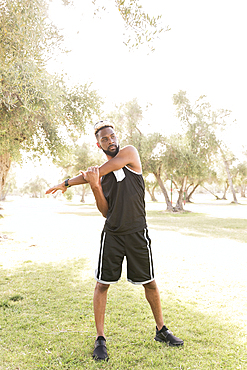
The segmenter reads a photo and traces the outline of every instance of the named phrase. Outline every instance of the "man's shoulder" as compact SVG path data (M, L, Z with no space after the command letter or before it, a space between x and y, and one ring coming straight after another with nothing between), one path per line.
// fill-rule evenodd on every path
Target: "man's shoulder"
M125 162L125 166L127 166L137 173L141 173L142 172L142 168L139 154L137 150L134 146L130 145L127 145L120 150L117 156L124 158L126 163Z
M124 147L120 149L120 151L131 152L138 152L136 148L132 145L128 145L124 146Z

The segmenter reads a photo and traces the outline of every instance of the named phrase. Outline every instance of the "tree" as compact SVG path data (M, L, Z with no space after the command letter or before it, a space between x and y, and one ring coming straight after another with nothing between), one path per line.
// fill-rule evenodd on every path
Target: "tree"
M153 17L148 14L144 11L142 6L141 1L137 0L115 0L114 2L102 5L101 6L102 2L99 0L92 0L94 7L94 15L100 14L100 16L112 6L115 6L118 14L122 20L124 24L125 29L124 38L124 44L130 48L128 49L138 48L140 45L147 44L151 51L154 51L153 41L163 33L170 30L170 26L164 27L162 21L162 16ZM75 0L63 0L63 3L66 5L75 3Z
M51 55L54 48L59 47L62 41L62 37L54 26L49 23L47 16L47 3L43 0L5 0L0 3L0 120L0 195L6 181L6 177L13 159L19 160L21 150L32 151L34 155L45 154L56 158L62 153L65 146L65 132L73 136L76 130L83 130L86 122L92 121L94 114L99 114L102 101L90 85L72 87L68 89L61 77L48 75L45 67L47 60Z
M11 169L8 173L7 179L5 185L3 189L3 191L0 197L0 201L2 201L6 200L7 195L17 189L16 181L16 177L14 172L13 169L13 165L12 168L12 172Z
M238 185L240 189L241 197L246 197L247 178L247 162L245 161L241 163L239 163L236 167L236 176L235 181L237 185Z
M24 185L21 190L21 193L31 195L32 198L43 198L45 195L45 191L50 185L44 178L40 178L38 175L34 180L31 180L24 184Z
M140 156L144 178L145 180L149 174L153 174L165 198L168 211L174 211L165 186L165 182L167 179L167 174L164 175L164 163L163 159L164 157L163 152L165 139L161 134L157 133L146 135L141 132L140 125L143 117L142 114L142 110L136 98L131 101L124 104L122 104L113 112L109 116L114 122L122 145L131 144L137 148ZM147 188L150 186L146 183Z
M143 113L142 109L137 100L137 98L135 98L130 101L123 103L116 107L116 109L108 114L108 118L113 121L118 134L119 139L124 146L128 144L133 145L134 140L136 144L136 133L141 137L142 133L140 129L140 125L143 118Z
M185 126L186 130L186 135L189 141L190 148L195 155L195 159L200 170L197 175L198 177L197 181L201 181L201 183L206 180L212 169L213 161L216 155L220 153L224 164L235 203L237 203L235 191L233 185L228 163L227 154L228 150L222 140L217 136L217 132L224 129L226 125L226 118L230 116L231 111L222 109L215 111L213 111L210 104L205 100L205 96L201 96L196 101L194 105L192 106L187 97L185 91L179 91L179 93L173 96L174 103L177 107L177 114L178 116Z
M34 151L36 155L46 152L50 154L55 158L61 154L65 145L63 138L65 129L71 135L75 135L75 129L83 130L86 121L93 119L94 113L99 114L101 101L96 92L91 90L90 86L79 86L70 90L66 87L62 78L51 76L46 72L46 62L57 49L61 50L63 37L47 18L48 0L0 0L0 119L1 123L0 132L0 195L6 181L6 177L13 159L19 159L21 149ZM152 41L162 32L166 31L160 23L161 16L151 17L143 11L142 6L137 0L129 2L122 0L115 0L115 4L128 32L125 44L134 47L147 42L153 51ZM95 14L106 9L103 5L98 6L97 0L93 0ZM73 0L62 0L64 5L72 4Z
M154 161L150 158L152 154L153 150L161 140L161 135L157 134L145 136L142 132L140 128L141 122L143 118L143 114L142 109L138 102L136 98L126 103L116 106L116 110L110 113L108 117L114 122L119 139L122 145L132 145L136 147L139 153L142 166L144 179L146 188L150 195L152 200L155 201L154 191L158 184L161 188L161 189L164 195L164 188L162 189L162 181L160 177L154 172ZM147 178L151 172L155 177L155 181L150 182Z
M103 158L102 153L96 150L93 150L92 145L85 142L81 145L75 144L68 149L62 159L58 161L58 165L64 169L65 173L64 179L72 177L79 174L80 170L85 170L89 167L103 162ZM90 186L87 184L81 186L81 202L84 203L85 199L86 192L90 190Z
M149 174L145 176L145 174L144 177L143 175L146 189L149 194L151 199L153 202L157 202L157 200L155 196L155 191L158 185L158 184L157 180L153 177L152 176L151 178L152 174Z

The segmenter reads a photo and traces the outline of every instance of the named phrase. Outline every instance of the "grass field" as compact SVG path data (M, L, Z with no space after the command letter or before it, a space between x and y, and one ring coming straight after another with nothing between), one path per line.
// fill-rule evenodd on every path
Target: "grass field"
M233 278L222 266L217 271L223 275L208 276L213 270L212 265L218 266L219 262L211 257L207 265L206 251L225 247L228 241L236 248L246 248L246 219L214 217L196 212L173 216L156 209L148 210L148 223L153 232L155 241L159 244L162 237L171 240L175 238L183 243L178 250L158 249L154 252L157 262L157 273L161 283L160 287L166 325L185 341L184 349L171 348L154 341L155 327L150 309L144 297L143 288L134 286L126 282L124 278L110 289L107 306L106 321L107 344L109 348L110 362L95 364L91 357L95 335L92 301L92 295L95 283L89 261L92 255L97 254L97 247L93 248L90 243L98 238L101 226L101 221L92 205L61 205L48 217L47 206L37 202L31 202L28 206L19 204L16 218L11 213L14 208L12 204L6 217L0 221L3 234L10 235L13 240L2 240L0 247L2 252L13 259L13 264L3 263L0 273L0 370L73 369L109 369L114 370L137 369L206 369L247 369L246 332L243 322L234 317L230 309L233 301L243 309L246 291L246 275L237 275L237 270L245 271L244 267L246 255L243 254L238 267L231 266L236 273ZM91 233L85 241L85 249L81 251L73 249L73 245L80 240L74 235L82 221L87 231L93 222L97 232ZM16 226L19 213L30 216L25 223ZM42 228L32 221L37 211L38 206ZM65 225L74 237L67 239L63 231ZM199 256L194 256L193 252L202 246ZM171 282L169 269L175 276ZM183 269L184 258L189 261ZM214 301L212 292L218 294ZM68 241L72 246L68 252ZM53 221L56 225L47 227ZM20 258L17 264L16 254ZM29 220L29 227L24 227Z
M166 213L163 211L148 211L147 215L149 227L153 227L156 229L174 231L193 236L200 237L226 238L236 240L240 242L246 243L247 239L247 218L243 219L230 218L222 218L209 216L201 213L192 213L174 214Z
M65 263L38 265L28 261L13 271L1 271L1 286L3 293L1 300L1 353L3 357L1 361L1 369L104 369L232 369L246 369L247 362L246 351L246 345L243 332L228 320L224 320L220 323L218 317L210 316L197 312L191 304L179 301L175 295L169 294L169 299L163 303L170 315L166 319L173 324L173 330L184 339L185 345L183 349L174 349L153 341L154 331L154 324L150 310L144 298L142 288L134 287L125 282L121 282L110 290L108 299L106 321L107 341L109 348L110 362L106 364L95 365L91 357L94 338L94 324L92 304L92 294L94 283L92 279L82 282L84 260L76 260Z

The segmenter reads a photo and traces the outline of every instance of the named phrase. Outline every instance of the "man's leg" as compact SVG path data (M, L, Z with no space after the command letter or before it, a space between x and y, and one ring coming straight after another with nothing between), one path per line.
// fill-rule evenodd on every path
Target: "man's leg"
M104 337L104 323L105 311L107 299L107 293L109 286L109 284L104 284L97 282L95 287L93 303L94 303L94 310L95 322L97 333L97 338L96 336L97 339L99 335Z
M108 360L109 358L107 352L106 344L106 340L104 334L104 325L105 311L107 299L107 292L110 284L104 284L97 282L95 287L94 296L94 312L97 334L95 342L95 347L93 353L93 358L97 361Z
M164 325L163 316L159 291L156 283L154 279L152 282L143 285L145 290L145 296L151 307L154 317L158 330L162 329Z
M154 280L151 282L142 286L144 286L146 298L150 305L156 322L156 334L155 339L156 341L168 343L170 346L174 346L178 347L183 345L183 341L179 338L174 336L172 332L164 325L163 316L162 312L160 296L158 288L156 283Z

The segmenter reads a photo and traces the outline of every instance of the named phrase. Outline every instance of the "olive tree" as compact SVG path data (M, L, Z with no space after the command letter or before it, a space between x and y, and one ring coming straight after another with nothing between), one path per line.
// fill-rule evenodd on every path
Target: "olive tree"
M54 159L61 155L65 146L65 134L73 135L76 130L83 130L86 122L92 120L95 114L99 114L102 101L90 85L67 87L61 77L48 74L46 70L46 63L55 48L60 47L62 37L54 26L49 23L47 16L47 4L45 0L5 0L0 3L0 142L0 195L6 181L6 177L13 159L19 159L22 150L31 151L36 155L44 154L51 155Z

